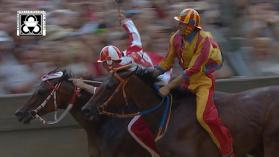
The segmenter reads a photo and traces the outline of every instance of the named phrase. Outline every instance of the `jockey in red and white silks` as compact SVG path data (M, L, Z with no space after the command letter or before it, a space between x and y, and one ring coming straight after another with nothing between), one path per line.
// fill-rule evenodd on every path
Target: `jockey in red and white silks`
M144 67L151 67L153 66L152 61L149 56L145 53L143 51L141 40L139 33L132 20L130 19L125 19L121 21L123 28L125 29L129 36L129 41L128 48L122 52L116 47L111 45L110 46L106 46L101 50L100 55L98 62L106 62L107 65L115 68L116 67L132 63L135 63Z
M112 68L119 67L126 65L135 63L138 65L145 67L154 67L151 58L143 51L141 39L140 35L136 27L131 19L126 18L121 21L122 26L128 34L129 38L129 44L127 49L122 52L116 47L111 45L105 47L101 50L100 57L98 61L103 63L104 67L108 70ZM128 130L132 137L142 146L154 157L160 157L159 152L156 147L155 141L155 137L151 130L144 120L141 116L135 116L130 122L128 126ZM169 72L159 77L163 82L168 82L170 78L170 72Z
M128 33L129 39L129 43L128 47L124 52L123 50L123 55L132 59L135 63L144 67L153 67L154 64L157 64L158 60L159 57L161 62L162 58L163 59L165 58L155 53L152 53L152 55L147 55L149 54L144 51L143 51L141 39L140 35L135 25L131 19L127 18L125 18L125 19L121 21L123 27L126 31ZM172 69L157 77L165 84L168 83L171 77L171 75ZM123 61L119 64L126 64L123 57Z
M128 47L124 52L123 50L123 55L127 57L131 57L135 63L136 63L145 67L152 67L153 65L151 58L145 53L143 51L140 34L139 33L132 20L130 19L126 19L122 20L122 25L128 34L129 38L129 42Z

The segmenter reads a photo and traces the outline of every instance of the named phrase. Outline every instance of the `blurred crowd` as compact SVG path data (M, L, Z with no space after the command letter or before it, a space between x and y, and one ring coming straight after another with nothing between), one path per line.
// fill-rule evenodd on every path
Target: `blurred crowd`
M40 81L40 77L44 74L58 67L69 69L77 76L81 77L90 76L98 77L104 75L104 71L100 65L96 63L100 50L106 45L111 44L116 46L123 50L127 47L128 37L126 33L120 25L117 16L117 8L124 10L126 15L133 19L141 35L144 50L147 52L158 53L164 56L167 52L169 36L176 28L177 24L173 19L182 9L190 7L198 10L201 15L202 27L206 30L211 32L221 47L225 60L224 67L215 74L219 78L224 78L240 76L254 76L279 74L279 0L206 0L202 1L172 0L118 0L118 5L115 0L41 0L0 0L0 12L1 16L0 21L0 94L9 94L30 92ZM47 30L46 36L17 36L16 31L17 10L46 10L46 16Z

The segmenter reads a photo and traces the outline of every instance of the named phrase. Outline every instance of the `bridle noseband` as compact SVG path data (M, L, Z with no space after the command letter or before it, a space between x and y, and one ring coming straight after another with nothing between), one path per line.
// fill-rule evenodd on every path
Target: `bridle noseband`
M124 79L116 73L113 73L113 74L117 79L120 82L117 87L114 91L113 93L102 105L98 106L97 105L97 110L99 114L115 117L121 118L125 118L132 117L139 114L137 113L139 112L135 113L115 113L107 111L105 109L114 96L118 93L121 88L122 90L122 94L126 104L126 106L128 106L128 102L127 95L125 89L125 88L130 77Z
M106 110L106 108L114 96L118 93L121 88L122 90L122 95L125 101L127 107L129 105L127 95L125 89L126 86L129 80L133 74L137 71L139 67L137 66L135 70L134 70L125 78L121 77L117 72L119 69L113 71L112 73L115 78L120 82L117 87L109 98L101 105L96 107L99 114L108 116L112 117L123 118L131 118L138 115L145 113L149 113L151 110L150 111L148 110L142 112L124 113L125 112L119 113L114 113ZM158 105L160 106L164 101L164 99L162 99L162 102ZM153 109L152 110L153 112Z
M129 105L127 95L125 89L126 86L129 80L133 74L137 71L138 67L138 65L135 70L131 71L131 72L126 78L122 78L118 73L118 71L132 66L124 66L124 67L112 70L112 75L120 82L117 87L112 94L102 105L98 106L97 105L97 110L99 114L104 115L121 118L126 118L133 117L140 114L138 113L140 112L130 113L116 113L110 112L105 110L109 103L112 99L119 91L121 88L122 90L122 95L125 101L126 106L128 106Z
M46 84L47 82L48 86L50 86L52 90L51 92L43 102L35 109L31 111L31 114L33 118L37 118L38 119L44 124L55 124L61 121L67 114L72 108L74 103L75 103L77 96L81 95L79 90L75 85L74 87L74 91L67 107L63 113L57 119L57 112L58 108L57 103L57 92L59 89L62 83L62 80L61 80L57 83L55 85L51 82L49 80L45 80ZM54 102L54 119L55 120L51 121L46 120L39 115L38 112L45 107L46 107L47 103L48 103L52 96L53 96Z
M123 113L114 113L106 110L106 108L114 96L118 93L121 88L122 90L122 94L125 101L127 107L129 105L127 95L125 89L126 86L129 80L134 73L135 72L138 70L136 68L136 70L131 72L128 77L124 78L123 78L116 72L113 73L113 76L120 82L117 87L109 98L101 105L96 107L99 114L108 116L112 117L123 118L131 118L138 115L144 115L152 112L160 108L168 98L167 97L163 98L162 99L160 103L143 111L139 112L127 113L121 112Z

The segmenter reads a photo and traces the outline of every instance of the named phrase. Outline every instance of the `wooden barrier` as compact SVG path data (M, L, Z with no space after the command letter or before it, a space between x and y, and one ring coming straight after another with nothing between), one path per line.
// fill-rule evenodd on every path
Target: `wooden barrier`
M30 96L30 94L21 94L19 95L11 95L1 96L0 99L1 106L0 113L0 157L59 157L63 156L70 157L87 157L87 147L86 136L81 128L76 123L71 116L67 116L62 122L56 125L48 126L43 126L39 121L34 121L29 125L24 125L18 122L14 114L17 108L19 108ZM229 92L236 92L263 86L275 85L279 85L279 76L275 76L271 77L245 78L240 78L217 80L216 87L217 90Z
M242 78L238 78L224 79L220 79L216 81L216 90L218 90L228 92L236 92L243 91L249 89L260 87L275 85L279 85L279 76L270 76L268 77L256 77L248 78L250 77Z

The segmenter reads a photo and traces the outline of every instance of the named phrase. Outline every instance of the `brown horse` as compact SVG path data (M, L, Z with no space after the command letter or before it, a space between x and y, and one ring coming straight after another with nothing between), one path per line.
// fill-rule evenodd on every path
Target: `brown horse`
M267 87L249 90L234 94L220 92L216 92L214 98L222 120L231 131L234 141L234 147L237 157L245 156L250 153L256 157L272 157L279 156L279 124L276 118L279 113L279 86ZM83 108L84 113L97 117L103 115L114 117L128 117L137 113L137 112L126 109L127 105L132 106L139 111L144 111L148 110L154 105L160 103L162 99L157 93L153 86L156 81L149 74L141 75L141 71L135 73L128 71L117 72L106 82L102 84L96 93ZM173 112L168 131L162 139L156 143L163 156L184 157L218 157L220 156L216 147L211 140L207 132L204 131L196 120L195 111L196 108L194 95L190 94L185 90L176 89L171 93L174 97ZM149 114L145 115L146 120L154 131L154 126L160 118L162 114L162 109L159 109ZM127 151L131 149L132 145L126 144ZM118 125L115 129L119 128ZM112 141L117 139L111 139ZM124 118L123 121L127 120Z
M71 114L83 129L85 129L87 135L89 156L92 157L108 157L117 156L113 153L118 153L117 157L118 156L122 156L120 152L124 152L129 154L133 154L133 152L143 152L136 155L129 155L132 157L141 157L148 156L148 153L134 142L128 134L127 131L128 120L124 121L122 119L114 118L109 118L102 116L97 119L89 119L82 115L81 109L90 98L92 94L82 90L78 93L73 83L68 79L72 76L65 71L64 71L62 77L54 78L42 81L38 88L34 92L30 99L20 108L17 110L15 114L19 121L21 121L24 123L29 123L33 118L40 117L42 121L48 123L47 121L42 119L41 116L53 112L57 109L68 109L69 104L73 103L73 107L70 111ZM56 91L56 108L54 102L54 93L52 96L53 91ZM133 149L129 150L125 150L127 145L128 143ZM51 75L62 71L52 71L47 75ZM97 86L99 84L94 84Z

